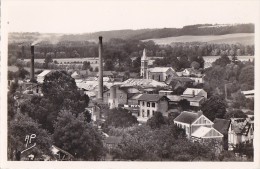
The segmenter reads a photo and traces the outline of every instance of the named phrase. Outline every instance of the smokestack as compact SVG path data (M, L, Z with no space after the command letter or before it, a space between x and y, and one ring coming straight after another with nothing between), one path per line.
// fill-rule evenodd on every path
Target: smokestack
M30 74L30 81L33 82L34 82L34 45L31 45L31 59Z
M103 68L102 53L103 48L102 43L102 36L99 36L99 45L98 49L99 53L99 71L98 75L99 73L98 82L99 80L98 89L98 99L103 100Z

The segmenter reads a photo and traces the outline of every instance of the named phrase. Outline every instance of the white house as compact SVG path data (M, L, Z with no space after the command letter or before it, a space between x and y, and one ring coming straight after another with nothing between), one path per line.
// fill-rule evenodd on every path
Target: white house
M253 141L254 133L254 124L252 120L249 119L251 118L231 118L231 122L229 126L228 133L228 140L229 150L233 150L233 149L237 144L247 142L251 142Z
M197 96L204 97L206 100L207 96L207 92L206 91L202 89L192 88L187 88L183 93L183 95L181 96L193 97Z

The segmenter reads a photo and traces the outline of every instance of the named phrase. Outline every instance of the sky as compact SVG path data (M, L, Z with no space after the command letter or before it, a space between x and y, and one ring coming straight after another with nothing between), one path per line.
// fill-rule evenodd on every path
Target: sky
M222 1L205 1L207 0L199 1L192 0L188 1L165 0L161 1L154 0L150 1L143 0L125 1L95 1L91 0L83 1L76 0L72 1L67 0L61 1L54 1L38 0L34 1L22 0L24 1L4 0L4 6L6 13L7 26L8 32L30 32L53 33L83 33L101 31L127 29L134 29L174 27L179 28L187 25L208 23L212 24L219 23L217 24L254 23L258 20L257 15L260 6L258 0L254 1L243 0L241 1L234 0Z

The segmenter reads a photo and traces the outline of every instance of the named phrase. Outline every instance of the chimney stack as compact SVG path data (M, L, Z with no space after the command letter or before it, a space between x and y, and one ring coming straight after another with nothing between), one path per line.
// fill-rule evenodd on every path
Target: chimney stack
M34 82L34 45L31 45L31 59L30 74L30 81L33 82Z
M102 36L99 36L99 44L98 48L99 54L99 67L98 80L99 84L98 85L98 98L99 100L103 100L103 68L102 53L103 48L102 43Z

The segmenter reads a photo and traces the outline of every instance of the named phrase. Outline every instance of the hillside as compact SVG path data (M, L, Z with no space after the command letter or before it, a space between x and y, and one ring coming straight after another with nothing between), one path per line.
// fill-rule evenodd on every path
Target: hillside
M132 30L128 29L124 30L117 30L97 32L92 33L74 34L51 34L29 33L9 33L9 43L16 42L20 43L23 42L32 42L36 40L41 40L50 41L50 43L56 43L62 41L97 41L97 37L101 35L104 37L104 41L108 41L113 38L128 39L136 40L155 39L171 37L188 36L198 36L221 35L231 34L246 33L254 33L254 24L243 24L223 25L202 24L194 25L185 26L182 28L172 28L152 29L148 29Z
M187 36L169 37L165 38L151 39L144 40L142 41L147 41L151 40L160 45L165 45L178 42L203 42L219 44L218 43L234 44L238 43L246 45L253 45L254 43L254 33L237 33L235 34L218 35L202 36Z

